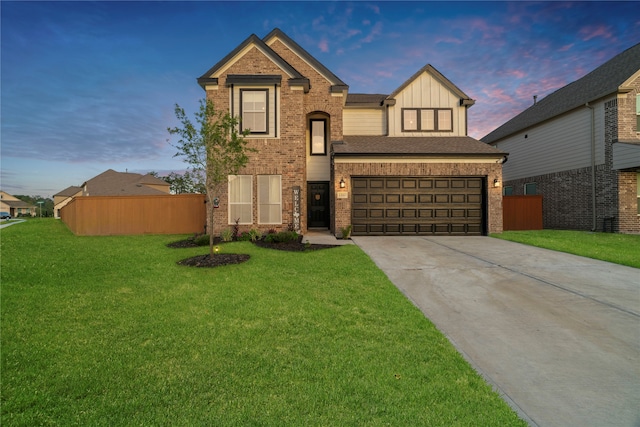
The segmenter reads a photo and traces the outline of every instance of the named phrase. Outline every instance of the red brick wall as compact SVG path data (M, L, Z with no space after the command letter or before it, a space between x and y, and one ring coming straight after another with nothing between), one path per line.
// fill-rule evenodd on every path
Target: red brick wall
M283 75L278 102L280 109L278 120L278 138L261 138L247 137L250 146L256 149L256 153L250 153L250 162L239 174L246 175L253 175L253 224L241 227L242 231L255 228L265 231L270 229L285 230L293 221L293 186L299 186L301 190L301 231L305 232L307 227L306 182L306 161L307 145L306 140L307 114L316 111L322 111L330 114L331 132L331 140L342 139L342 97L331 96L329 82L322 77L277 40L271 47L303 75L310 78L311 90L306 94L299 88L292 90L288 82L289 77L269 59L254 47L218 77L218 90L207 90L207 98L213 100L218 109L228 109L230 102L230 89L225 84L227 74L260 74ZM259 225L257 213L257 175L282 175L282 204L283 208L282 225ZM228 218L228 203L227 186L219 189L220 207L214 214L214 234L219 234L223 229L228 228L233 220Z

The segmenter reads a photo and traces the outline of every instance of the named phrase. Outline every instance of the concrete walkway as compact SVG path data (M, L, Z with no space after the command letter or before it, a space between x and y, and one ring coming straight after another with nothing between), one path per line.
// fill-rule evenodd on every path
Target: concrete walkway
M487 237L353 237L354 242L367 253L389 278L451 341L480 374L493 384L506 401L532 426L640 426L640 270Z

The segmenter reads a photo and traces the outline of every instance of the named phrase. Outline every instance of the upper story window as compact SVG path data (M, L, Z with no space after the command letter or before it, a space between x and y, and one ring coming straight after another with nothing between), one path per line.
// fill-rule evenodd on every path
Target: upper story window
M636 119L637 124L636 128L636 132L640 133L640 94L636 95L636 115L637 121Z
M241 129L249 129L251 134L268 134L268 101L269 89L252 90L244 89L240 91L240 99L241 109L240 113L241 119Z
M427 109L413 108L402 108L402 131L431 132L448 132L453 131L452 109L444 108L446 109L431 108Z
M324 119L313 119L310 122L311 138L311 142L310 155L327 155L327 121Z

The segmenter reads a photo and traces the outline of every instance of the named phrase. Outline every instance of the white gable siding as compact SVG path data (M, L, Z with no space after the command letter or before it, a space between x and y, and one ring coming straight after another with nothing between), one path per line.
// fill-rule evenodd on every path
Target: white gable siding
M428 73L425 72L404 88L395 98L396 102L395 106L389 107L389 136L466 136L466 108L459 105L460 98ZM453 108L453 132L402 132L402 108Z
M509 153L508 161L503 166L503 180L507 181L591 166L591 112L588 108L584 107L514 135L495 145L499 149ZM604 113L603 102L594 103L596 155L596 165L604 164L604 125L603 121Z
M382 109L345 109L343 111L343 135L386 135L386 124L385 111Z

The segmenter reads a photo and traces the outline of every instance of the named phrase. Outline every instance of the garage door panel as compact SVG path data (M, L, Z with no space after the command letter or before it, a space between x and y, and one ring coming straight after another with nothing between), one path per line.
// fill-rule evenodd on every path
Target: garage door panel
M390 204L395 203L400 203L400 195L398 194L387 194L386 197L386 203Z
M483 234L483 178L455 177L353 177L352 182L353 187L352 204L352 231L354 235L370 234L374 235L397 234Z
M403 194L402 197L402 202L405 203L416 203L417 199L417 195L415 194Z

